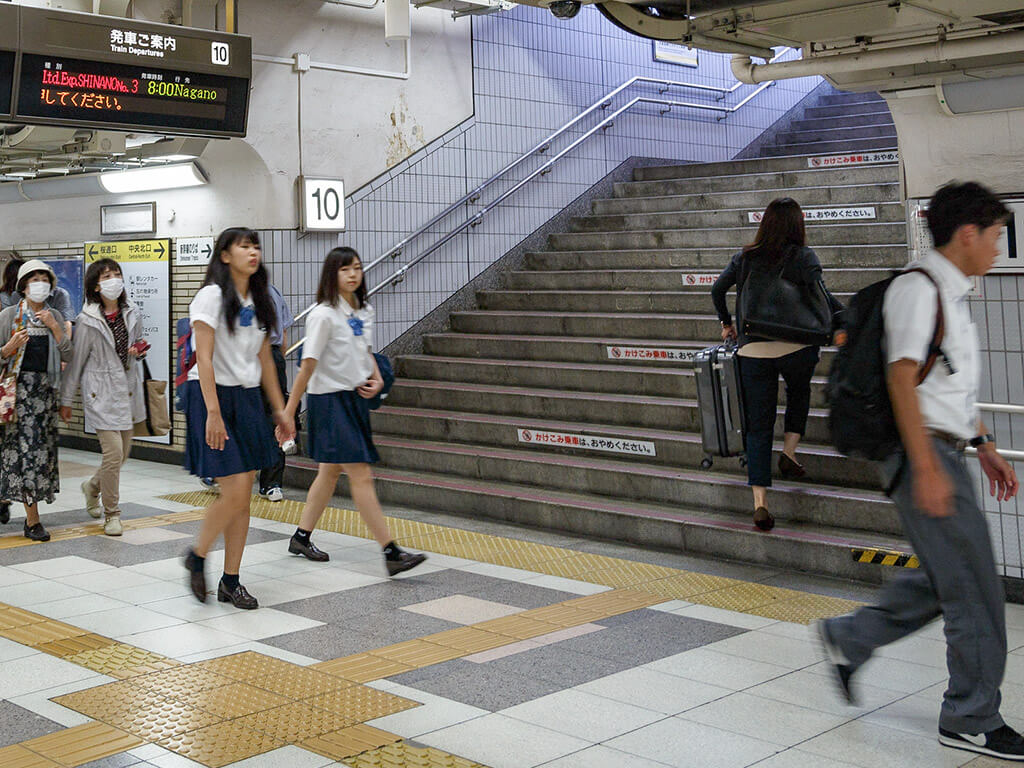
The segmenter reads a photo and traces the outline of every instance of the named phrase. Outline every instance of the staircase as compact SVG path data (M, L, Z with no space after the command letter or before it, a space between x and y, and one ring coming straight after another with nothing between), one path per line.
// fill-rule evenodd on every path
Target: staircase
M545 252L527 254L524 270L511 273L503 289L478 292L478 308L452 314L449 331L426 336L423 354L398 358L399 381L373 422L382 464L376 469L378 491L385 502L537 525L587 535L869 581L881 580L881 568L853 562L851 547L906 548L894 510L879 492L870 466L840 457L828 445L823 384L835 350L825 350L813 384L812 413L800 457L808 471L809 482L776 482L768 501L780 524L770 533L757 532L751 523L751 494L738 460L720 459L704 471L691 355L719 338L720 329L703 275L714 277L755 231L747 216L781 195L793 196L805 207L874 207L876 217L866 221L808 221L808 241L821 258L828 286L844 302L857 290L907 261L907 236L895 162L824 169L809 167L808 155L896 149L895 130L885 102L875 95L835 93L809 109L759 159L638 169L632 182L616 184L614 198L594 201L591 215L573 219L570 231L552 235ZM636 358L629 349L655 350Z

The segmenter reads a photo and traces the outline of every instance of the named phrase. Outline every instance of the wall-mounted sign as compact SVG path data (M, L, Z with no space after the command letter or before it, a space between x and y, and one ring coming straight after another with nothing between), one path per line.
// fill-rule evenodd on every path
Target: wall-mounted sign
M128 19L20 6L20 31L14 120L20 122L131 130L142 128L171 133L216 136L245 136L251 74L251 40L246 37L199 29L141 22Z
M808 166L812 168L834 167L843 166L899 162L899 151L887 151L854 153L839 155L808 157Z
M653 57L655 61L674 64L689 67L698 67L699 63L697 51L682 45L658 40L653 40Z
M345 211L344 182L339 179L300 177L298 181L299 192L301 228L305 231L345 231Z
M988 274L1024 274L1024 199L1016 198L1001 201L1011 210L1011 217L998 243L999 255L992 269ZM912 199L907 202L908 222L908 236L911 260L916 260L924 256L933 246L933 240L927 225L926 213L928 208L928 199ZM980 287L975 290L971 295L980 295ZM976 285L981 283L976 277Z
M140 309L144 337L151 345L147 360L153 379L169 381L172 344L170 310L170 239L153 239L115 242L90 242L85 244L85 264L90 264L102 258L111 258L120 263L129 299ZM171 444L171 433L166 436L135 438L149 442ZM87 421L85 427L87 432L94 431Z
M214 237L194 237L190 238L175 238L175 266L203 266L208 264L211 259L215 242Z
M100 229L101 235L110 236L129 234L153 234L156 230L156 202L139 203L100 206Z

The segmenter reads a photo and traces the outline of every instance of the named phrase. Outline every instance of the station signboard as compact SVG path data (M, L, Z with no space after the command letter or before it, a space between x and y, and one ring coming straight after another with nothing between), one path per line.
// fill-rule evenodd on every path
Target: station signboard
M13 97L15 68L18 46L18 7L11 5L0 5L0 118L10 119L13 111Z

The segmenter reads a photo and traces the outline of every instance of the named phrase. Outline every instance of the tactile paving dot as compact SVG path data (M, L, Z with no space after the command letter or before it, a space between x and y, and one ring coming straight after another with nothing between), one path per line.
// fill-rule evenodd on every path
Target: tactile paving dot
M358 685L322 694L306 699L305 703L318 708L326 709L346 717L353 723L363 723L367 721L419 706L419 702L362 685Z
M222 722L209 727L159 740L159 745L180 755L213 768L217 768L285 746L284 742L278 740L263 732L241 725L238 720Z
M254 678L249 680L249 684L294 700L346 687L351 684L347 681L315 669L292 666L288 671Z
M140 676L133 680L132 684L155 691L170 697L179 698L183 696L190 697L197 692L219 687L230 684L232 679L208 669L199 667L195 665L185 665L152 674Z
M202 710L226 719L231 719L284 705L291 700L265 690L243 683L232 683L232 684L196 693L189 701Z
M151 691L139 688L128 682L118 682L79 691L54 698L54 702L100 721L115 725L125 720L131 713L139 708L164 701L163 697Z
M234 721L240 725L258 730L286 743L295 743L305 739L333 732L360 722L337 712L313 707L303 703L295 702L276 708L267 710L240 718Z
M294 664L269 656L255 652L249 651L216 658L190 665L194 668L205 669L237 681L246 682L258 677L264 677L293 670L297 668Z
M178 664L157 654L125 644L118 643L97 649L83 652L65 658L69 662L106 674L117 676L117 671L129 669L159 662Z
M175 736L182 733L195 730L221 722L222 718L189 705L177 701L165 700L158 702L152 702L137 708L128 713L121 722L112 724L130 733L151 742Z

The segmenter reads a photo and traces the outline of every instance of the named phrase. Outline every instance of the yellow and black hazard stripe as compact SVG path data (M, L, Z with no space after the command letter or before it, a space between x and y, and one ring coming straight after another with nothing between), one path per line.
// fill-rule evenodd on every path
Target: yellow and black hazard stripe
M855 562L895 567L916 568L920 567L919 561L915 554L888 550L872 549L861 549L855 548L850 551Z

